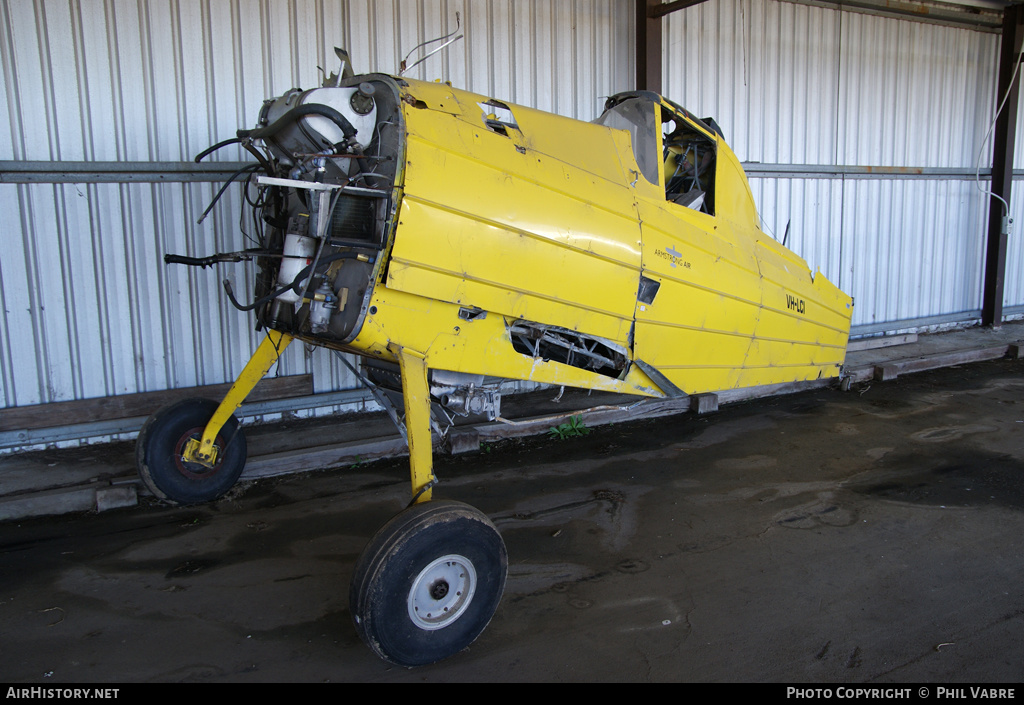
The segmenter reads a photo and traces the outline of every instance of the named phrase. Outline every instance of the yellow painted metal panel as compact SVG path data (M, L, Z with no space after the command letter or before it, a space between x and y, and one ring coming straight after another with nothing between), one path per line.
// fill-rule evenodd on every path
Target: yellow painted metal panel
M638 323L637 330L637 359L647 361L642 351L658 348L668 351L657 356L658 364L651 363L677 387L689 394L739 387L739 379L751 340L748 336L701 329L676 328L654 324L642 326Z
M640 270L639 231L632 197L617 155L617 143L610 129L512 106L512 112L521 129L509 126L504 135L486 126L478 101L484 97L454 91L465 112L460 117L410 105L406 110L409 134L403 202L386 285L394 289L578 331L626 344L631 327ZM428 83L412 86L411 95L427 97L427 105L445 90ZM576 126L567 144L557 144L552 137L565 133L544 122ZM557 151L602 156L570 163L548 153Z
M648 199L641 200L639 206L643 227L643 253L644 275L661 283L653 303L637 305L633 356L655 367L679 388L688 393L730 388L737 385L738 371L745 363L751 339L756 327L761 299L757 265L749 249L737 246L731 238L720 235L714 217L665 201L662 192L655 189Z
M713 215L666 201L664 175L656 185L639 176L629 132L554 116L436 84L408 81L402 90L405 143L393 228L360 331L344 348L394 361L393 345L422 352L429 368L655 396L671 391L658 388L634 361L642 361L685 392L694 393L837 374L843 358L851 311L849 298L821 277L812 277L804 261L760 232L756 210L742 168L724 141L696 125L715 153ZM618 378L523 352L521 341L514 345L508 328L519 321L575 331L616 347L626 359ZM660 285L650 302L637 300L641 276ZM460 318L460 307L481 313Z
M396 359L388 349L389 342L405 347L424 351L431 368L449 370L532 381L541 383L649 396L661 396L661 392L638 367L632 366L625 378L620 380L561 363L530 357L514 350L508 331L509 320L499 315L489 314L471 321L460 319L458 306L378 286L370 303L375 312L351 346L363 353L383 359Z
M747 178L737 157L722 139L718 139L718 165L716 194L718 217L723 224L735 228L738 235L760 233L760 220Z
M663 175L660 187L637 184L638 211L642 225L643 275L661 283L653 303L637 304L634 357L652 365L683 391L693 393L838 375L844 355L851 311L850 299L820 276L814 280L802 259L761 233L746 177L733 152L717 137L713 216L665 200Z
M403 202L402 225L411 227L397 240L389 271L388 287L515 317L543 322L623 342L628 337L639 272L571 247L560 241L487 222L406 196Z
M418 109L425 109L447 113L453 115L464 115L470 110L470 106L463 103L466 98L471 95L464 91L457 91L463 96L464 101L460 100L454 89L447 83L435 82L426 82L404 79L407 85L413 86L406 92L408 103Z
M539 155L544 155L617 184L622 185L622 165L616 150L609 150L604 142L617 137L608 129L597 125L502 101L497 102L509 109L519 129L510 134L511 141ZM486 113L497 109L485 104L493 98L452 87L443 83L417 81L405 79L408 108L405 112L410 134L428 135L432 127L428 122L439 112L456 115L476 134L485 127L483 120ZM437 143L451 149L452 140L461 140L465 135L441 132ZM442 121L434 124L444 125L446 130L451 124ZM420 104L429 109L419 109Z

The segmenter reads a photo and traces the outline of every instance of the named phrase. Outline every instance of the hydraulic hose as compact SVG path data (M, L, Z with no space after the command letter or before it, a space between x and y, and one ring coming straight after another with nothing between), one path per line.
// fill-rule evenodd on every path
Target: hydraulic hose
M217 263L226 263L246 261L250 260L255 256L267 256L272 257L281 255L262 249L255 248L237 252L222 253L200 258L171 254L164 254L164 264L180 264L190 266L207 267Z
M239 130L235 133L239 139L258 139L267 137L275 134L282 129L300 118L310 115L316 115L327 118L336 124L342 131L346 139L351 139L357 134L357 130L345 116L338 111L326 105L312 103L297 106L287 112L270 125L250 130Z
M201 224L206 218L215 205L222 196L230 184L234 182L238 177L247 172L255 171L255 169L262 168L262 164L250 164L238 170L223 184L202 214L196 224Z
M237 137L222 141L208 148L199 154L194 159L195 163L199 163L207 156L213 152L229 145L239 143L242 138Z
M298 290L302 283L313 274L314 267L318 269L337 260L346 259L363 259L371 263L374 261L374 257L352 252L339 252L322 258L316 265L311 264L301 270L291 283L280 287L257 299L252 304L244 305L238 302L233 293L233 289L229 280L225 279L223 285L232 304L241 311L250 311L263 304L290 290L297 294L302 293Z

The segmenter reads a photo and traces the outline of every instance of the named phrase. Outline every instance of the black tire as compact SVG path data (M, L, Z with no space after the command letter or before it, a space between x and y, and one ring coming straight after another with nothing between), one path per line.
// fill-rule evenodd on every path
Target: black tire
M225 494L235 483L243 470L247 455L246 441L237 419L232 415L217 436L216 444L219 449L217 464L212 468L183 461L182 454L185 444L191 438L201 438L206 425L218 407L218 402L204 399L187 399L165 407L151 416L140 431L136 445L136 456L140 477L154 495L170 503L186 505L211 501Z
M350 589L350 607L355 627L362 640L382 659L409 668L437 662L466 648L483 632L496 610L504 588L507 571L507 552L500 534L487 517L469 505L448 500L420 503L398 514L374 535L358 560Z

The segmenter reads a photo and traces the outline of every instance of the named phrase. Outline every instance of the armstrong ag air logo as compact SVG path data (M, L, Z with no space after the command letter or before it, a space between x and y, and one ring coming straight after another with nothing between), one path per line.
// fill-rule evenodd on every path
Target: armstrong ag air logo
M786 294L787 308L800 314L805 314L805 301L790 294Z
M686 261L682 258L682 253L676 251L674 247L670 247L666 251L659 248L655 250L655 256L659 257L668 261L673 269L680 265L687 269L691 268L690 262Z

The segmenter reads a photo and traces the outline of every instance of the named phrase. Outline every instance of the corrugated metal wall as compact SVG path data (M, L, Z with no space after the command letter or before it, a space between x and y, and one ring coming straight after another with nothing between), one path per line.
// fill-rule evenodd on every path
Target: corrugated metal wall
M1024 192L1024 178L1015 175L1010 206L1010 216L1015 224L1008 239L1005 280L1004 313L1024 314ZM1013 165L1014 169L1024 169L1024 110L1024 106L1018 105L1016 137ZM1020 70L1024 73L1024 64Z
M741 160L775 165L925 167L955 170L959 174L924 177L808 173L761 177L753 164L750 183L766 226L782 239L788 222L792 224L788 245L856 298L855 331L874 331L900 327L900 322L965 318L980 311L987 203L972 177L981 145L994 111L995 66L1000 36L989 33L768 0L712 1L669 16L666 30L665 91L694 112L715 117ZM1024 304L1019 237L1011 243L1005 305ZM990 168L990 142L981 167Z
M410 73L585 120L596 116L605 96L633 87L634 18L632 0L152 0L0 0L0 110L11 127L0 131L0 160L183 161L255 120L263 99L294 87L320 84L318 67L335 70L334 45L348 47L357 70L393 72L413 45L453 31L458 12L467 38ZM195 224L218 185L187 183L0 184L0 408L221 382L233 379L258 341L249 317L229 307L220 292L220 279L230 277L243 292L252 285L246 265L222 266L217 273L162 265L164 252L203 254L246 246L239 229L240 196L234 189L202 225ZM993 109L997 35L770 0L712 0L666 18L665 93L700 115L714 115L740 159L761 164L915 166L972 169ZM769 174L752 172L751 184L765 223L780 238L791 220L790 246L857 298L855 324L866 330L910 320L956 316L980 308L985 213L982 198L970 178L865 178L847 174ZM281 365L281 374L313 372L317 392L354 387L352 376L324 350L310 356L294 345ZM1005 305L1024 305L1024 251L1019 234L1011 238ZM246 159L235 147L214 156L227 162ZM1013 212L1024 230L1024 199L1014 197Z
M313 87L322 80L317 68L336 70L335 45L349 48L356 70L395 72L404 54L421 42L454 31L458 12L467 38L409 73L416 78L448 80L470 89L568 115L593 118L607 95L632 87L631 6L617 0L446 1L210 0L108 0L104 2L0 0L0 58L3 64L0 114L8 117L12 129L0 131L0 160L133 161L183 161L255 121L263 100L296 86ZM162 265L163 253L206 254L248 246L239 233L240 194L234 188L202 225L194 224L219 185L186 183L83 184L0 184L3 253L0 271L0 406L17 406L231 381L259 342L250 317L233 309L220 292L220 279L231 278L237 291L251 291L251 270L245 265L221 266L218 272ZM280 366L280 374L313 373L316 392L352 388L356 381L328 352L291 347ZM248 158L234 146L213 157L231 162Z

